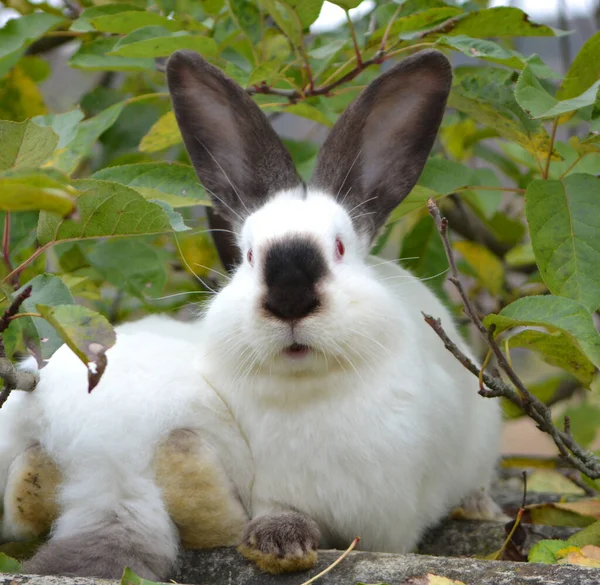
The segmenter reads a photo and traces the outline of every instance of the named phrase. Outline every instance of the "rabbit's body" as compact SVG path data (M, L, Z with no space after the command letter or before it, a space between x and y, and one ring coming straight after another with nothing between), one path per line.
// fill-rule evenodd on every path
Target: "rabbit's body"
M153 318L122 328L116 347L108 352L109 365L98 387L88 396L86 368L64 347L41 373L39 388L20 402L32 404L27 428L59 467L64 483L59 499L61 510L51 538L30 563L29 570L115 576L117 567L130 564L145 577L166 577L176 555L179 530L194 532L193 517L195 484L199 505L226 512L216 525L227 525L226 536L234 535L249 515L239 550L263 568L275 572L312 566L319 545L344 546L359 534L364 549L402 552L413 548L425 528L440 519L454 504L489 487L498 447L500 419L498 404L477 395L477 380L456 361L422 319L422 311L440 319L449 336L467 352L447 310L423 284L398 267L367 257L375 236L393 210L414 187L432 147L451 85L450 63L438 52L424 52L408 58L373 81L339 119L322 148L309 186L298 177L290 156L258 107L242 88L194 53L179 51L169 60L166 71L175 114L192 163L225 224L231 224L241 259L232 279L212 299L200 323L190 326ZM160 483L171 458L178 462L170 484ZM215 477L205 498L201 477ZM195 520L204 527L212 520L205 510ZM10 442L2 449L14 458L20 451ZM184 489L178 488L177 474L184 476Z

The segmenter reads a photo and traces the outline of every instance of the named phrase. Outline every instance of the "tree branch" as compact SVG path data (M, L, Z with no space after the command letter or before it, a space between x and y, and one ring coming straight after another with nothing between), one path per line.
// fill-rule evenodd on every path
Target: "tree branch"
M32 294L32 287L28 285L21 293L20 292L0 318L0 378L4 381L4 386L0 394L0 409L4 404L13 390L17 389L25 391L30 391L34 390L37 384L37 375L30 372L18 371L7 356L3 338L1 334L8 328L11 320L18 312L21 305Z
M495 356L499 367L508 376L514 387L509 386L498 376L491 376L480 370L458 347L448 336L444 330L439 319L424 314L425 320L432 328L444 343L445 347L459 360L461 364L477 377L481 376L487 387L479 391L485 397L504 397L520 408L537 423L538 428L551 436L557 447L561 456L574 467L594 480L600 478L600 459L596 455L580 446L574 439L567 424L564 430L559 430L552 422L551 409L530 392L515 371L498 345L494 337L494 327L487 328L483 324L464 289L460 281L453 252L448 237L448 220L442 216L434 200L430 198L427 206L440 234L449 263L451 272L449 279L457 290L463 302L463 307L470 320L478 330Z

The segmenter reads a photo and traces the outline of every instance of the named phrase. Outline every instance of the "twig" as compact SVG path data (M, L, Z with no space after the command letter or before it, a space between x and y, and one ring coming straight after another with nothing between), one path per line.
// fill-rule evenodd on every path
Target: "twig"
M9 281L14 277L18 275L32 262L54 244L57 242L51 241L38 248L24 261L16 268L11 271L2 281L2 283Z
M556 135L559 119L557 116L554 120L552 127L549 149L544 169L543 174L543 178L546 179L548 178L549 171Z
M403 5L399 5L389 22L382 38L379 51L384 54L386 50L387 41L392 27Z
M7 356L3 338L1 334L7 329L12 318L16 316L22 303L32 294L32 287L28 286L21 292L16 297L0 318L0 378L4 381L4 386L0 394L0 409L4 404L13 390L17 389L25 391L30 391L34 390L37 383L37 378L36 374L30 372L18 371Z
M361 54L357 39L356 34L353 23L350 16L349 11L345 12L352 40L356 58L357 66L361 72L363 68L363 63Z
M584 154L579 154L577 158L574 161L561 175L559 179L562 180L583 158Z
M337 559L330 565L325 569L313 577L306 581L300 585L309 585L330 571L336 566L345 558L349 555L349 554L357 545L360 540L360 537L356 537L346 551Z
M571 434L568 421L563 432L553 425L551 409L528 390L506 358L494 338L494 326L489 328L485 327L474 308L459 279L455 260L448 236L448 221L442 217L434 200L430 198L428 208L439 232L448 258L451 272L449 279L460 294L466 314L479 331L497 360L498 366L508 377L514 386L510 386L497 376L491 376L481 371L449 338L442 326L440 320L424 314L425 321L429 324L447 348L460 362L463 366L476 376L481 377L489 389L480 390L480 394L487 397L504 397L520 408L537 423L538 428L551 436L559 451L561 457L592 479L600 479L600 458L577 443Z
M4 261L9 271L13 271L13 267L10 260L10 212L6 212L4 222L4 228L2 240L2 252Z

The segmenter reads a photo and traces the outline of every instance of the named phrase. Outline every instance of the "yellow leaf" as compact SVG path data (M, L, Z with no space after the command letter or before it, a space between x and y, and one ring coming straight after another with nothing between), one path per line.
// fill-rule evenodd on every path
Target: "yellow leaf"
M28 76L20 66L16 66L0 80L0 119L15 121L20 122L32 117L46 113L46 109L43 98L37 85L32 78Z
M142 139L139 145L140 152L155 152L160 151L182 142L182 138L175 118L174 112L170 111L159 118L159 120L152 126L148 132Z
M576 485L557 470L539 469L529 475L527 481L527 488L528 492L538 492L564 494L570 494L585 495L584 490Z
M600 547L592 545L587 545L578 550L576 547L569 547L569 549L576 549L573 551L568 553L565 557L558 560L556 564L572 564L596 568L600 568Z
M439 576L429 573L420 577L414 577L410 578L401 585L465 585L464 582L451 579L444 577Z
M503 285L504 275L503 267L499 259L485 247L473 242L463 241L454 243L454 248L462 255L464 259L473 271L479 283L493 294L498 295L501 291Z

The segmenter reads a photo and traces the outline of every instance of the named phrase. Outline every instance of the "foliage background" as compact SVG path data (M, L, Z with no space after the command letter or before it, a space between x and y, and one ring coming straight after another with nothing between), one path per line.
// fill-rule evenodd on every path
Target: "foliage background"
M21 15L0 29L0 208L2 212L2 310L27 283L35 291L3 335L9 357L30 351L45 360L66 339L85 361L96 359L88 350L90 340L107 347L115 340L109 325L157 311L179 313L185 319L215 286L222 270L208 233L204 209L209 203L191 168L170 108L162 71L163 59L179 47L197 50L248 89L284 137L302 176L310 176L320 142L341 111L386 64L427 46L443 50L455 63L455 82L438 143L416 189L397 210L374 251L397 259L431 284L464 320L460 303L445 280L448 263L437 230L424 205L433 195L450 222L453 246L469 296L480 314L497 324L503 348L536 395L553 407L555 422L568 413L574 437L585 447L592 445L600 426L600 337L595 326L600 299L600 103L597 98L600 75L600 40L594 17L585 22L585 46L581 33L569 36L554 27L536 24L516 7L489 8L486 0L378 0L362 15L332 31L312 35L310 28L322 8L323 0L89 0L54 4L12 0L1 3ZM545 61L533 53L535 45L558 57ZM345 10L358 6L358 0L336 1ZM506 404L507 417L521 417L521 411ZM563 11L557 28L570 29Z

